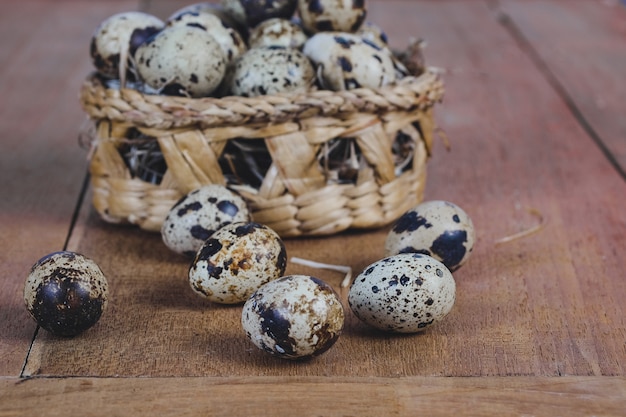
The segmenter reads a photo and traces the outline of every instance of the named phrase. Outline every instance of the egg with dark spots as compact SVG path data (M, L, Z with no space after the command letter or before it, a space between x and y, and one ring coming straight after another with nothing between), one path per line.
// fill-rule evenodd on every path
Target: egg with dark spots
M303 53L296 49L277 46L251 48L233 63L232 71L227 77L228 88L233 95L249 97L253 97L283 93L307 92L315 83L316 77L315 71L310 61Z
M233 304L242 303L255 291L263 285L282 276L286 268L287 256L284 244L276 232L269 227L253 222L237 222L225 226L216 231L199 249L189 270L189 280L191 287L196 294L212 302L223 304Z
M388 37L382 28L375 24L371 22L365 22L361 27L356 33L357 35L361 37L365 40L373 43L380 48L384 48L389 47L388 42Z
M171 208L162 225L161 232L163 241L168 248L177 253L193 257L205 241L217 230L230 223L250 221L250 214L245 200L237 193L221 185L211 184L192 191L183 197Z
M279 46L289 48L301 49L308 38L300 26L292 20L278 18L275 18L264 21L251 30L248 41L250 48L269 46Z
M221 0L220 4L229 15L240 23L251 28L266 20L273 18L284 18L288 19L292 17L296 9L297 4L297 0Z
M101 22L92 35L90 46L90 56L95 67L100 74L108 78L119 79L133 74L128 70L135 50L151 36L163 29L165 22L154 16L146 13L133 11L120 13L113 15Z
M341 335L344 325L345 315L340 299L331 286L315 277L303 275L289 275L270 282L255 291L245 303L242 312L242 326L247 336L256 347L272 355L285 359L293 360L310 358L322 354L332 347Z
M183 25L167 27L139 47L136 52L135 57L137 71L141 80L146 83L149 87L167 95L198 97L208 96L214 92L222 81L226 72L227 62L227 57L222 47L212 35L205 29L198 26Z
M356 277L350 288L348 298L349 305L354 314L363 322L373 327L387 332L404 333L414 333L419 332L440 321L452 310L456 296L456 285L451 273L443 264L430 256L414 253L397 255L385 258L372 264Z
M219 16L212 12L199 10L195 11L192 9L185 9L170 16L166 22L166 27L177 27L184 26L195 27L206 30L210 35L214 37L222 49L228 62L232 61L248 49L240 33L234 28L225 23Z
M248 28L235 20L222 5L208 2L200 2L198 3L193 3L182 7L173 12L168 18L167 21L175 19L182 14L193 13L203 14L208 13L212 14L218 17L226 27L234 28L243 38L247 38Z
M324 31L336 31L353 33L360 29L367 15L367 9L364 0L298 0L298 5L297 9L305 31L311 34Z
M97 264L92 260L78 253L67 251L60 251L44 256L33 265L26 281L24 289L24 299L28 311L39 326L53 334L60 336L75 336L87 330L98 322L107 305L108 299L108 284L105 276Z
M435 200L422 203L405 213L397 220L388 234L385 244L385 255L388 256L400 253L421 253L431 256L440 261L453 272L466 263L472 253L476 238L473 222L466 212L455 204L445 201Z
M391 51L387 48L382 48L354 34L339 32L321 32L309 38L303 47L303 52L313 63L317 70L317 77L323 88L335 91L348 90L359 88L365 88L376 89L396 81L397 73Z

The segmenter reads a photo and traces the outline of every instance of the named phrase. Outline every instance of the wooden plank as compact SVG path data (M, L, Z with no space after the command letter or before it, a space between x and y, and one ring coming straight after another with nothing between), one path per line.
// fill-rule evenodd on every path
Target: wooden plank
M504 23L509 26L514 34L532 45L529 52L536 59L546 75L568 101L573 111L614 162L626 180L626 119L618 116L626 104L626 86L624 79L626 68L626 8L616 2L575 0L571 1L553 1L537 0L522 2L504 0L501 11L506 19Z
M220 378L73 378L57 379L37 378L28 380L0 379L0 417L37 415L44 409L47 416L84 415L98 415L157 414L161 416L262 416L343 416L348 415L371 416L411 416L425 414L431 416L554 415L581 416L619 416L626 408L626 380L622 378L573 377L551 378L449 378L420 377L387 379L383 378L344 378L329 382L327 378L287 378L248 377L235 380Z
M40 332L25 370L31 375L78 376L204 376L232 378L231 386L252 375L280 377L334 377L493 376L624 375L626 327L624 322L626 283L623 279L626 224L619 202L626 186L531 61L482 2L441 1L437 2L371 1L370 18L384 27L395 45L402 46L410 36L422 36L429 41L428 62L446 69L447 97L437 116L454 145L448 154L439 142L429 169L427 198L452 200L466 209L474 220L480 239L470 263L456 272L458 294L456 306L446 321L423 334L410 336L381 335L363 326L349 313L344 334L335 347L314 361L286 363L266 356L247 342L239 324L240 307L223 307L205 303L189 291L186 277L188 262L168 252L157 235L102 223L86 205L80 225L72 237L72 247L93 256L108 276L112 289L110 308L97 326L76 339L59 339ZM365 233L346 234L332 238L288 240L289 255L350 266L357 272L381 256L386 229ZM548 222L535 236L496 246L496 239L533 226L538 220L525 211L529 207L537 209ZM309 272L337 286L343 277L331 272L311 270L291 264L288 273Z
M3 148L0 157L0 228L2 235L0 242L0 282L0 375L18 375L24 360L36 326L28 316L22 300L23 285L32 264L46 253L62 249L86 170L85 151L78 146L77 135L85 118L77 101L77 91L83 77L90 69L88 49L88 38L99 21L120 8L130 7L132 2L122 3L62 1L53 2L31 0L4 4L0 24L0 133Z
M624 245L624 215L618 208L625 189L621 181L547 82L542 81L524 52L512 46L506 36L494 36L485 24L466 14L426 23L445 27L433 37L427 37L430 62L446 69L447 94L443 108L438 114L444 127L454 140L452 152L459 156L446 164L431 164L429 193L442 198L461 197L461 206L468 198L476 206L469 211L479 218L482 245L488 245L490 254L481 259L488 262L481 267L474 258L472 266L482 269L466 280L476 285L474 295L489 294L485 300L496 317L503 313L509 319L485 322L481 329L498 332L506 345L504 358L495 356L495 363L504 363L514 357L512 342L528 331L532 335L525 340L533 346L528 369L537 374L624 374L625 349L624 308L613 294L624 294L624 282L618 278L623 260L614 249ZM529 238L499 246L492 243L509 231L516 232L534 224L526 208L537 208L547 221L543 231ZM521 308L518 316L511 314L517 304ZM472 33L466 26L481 29ZM491 347L492 339L486 336L485 341ZM484 319L495 317L488 314L479 316ZM503 345L496 341L496 353ZM596 311L592 299L600 309Z
M174 0L170 1L166 0L147 0L143 2L144 10L162 19L166 19L176 11L181 8L193 3L182 0Z

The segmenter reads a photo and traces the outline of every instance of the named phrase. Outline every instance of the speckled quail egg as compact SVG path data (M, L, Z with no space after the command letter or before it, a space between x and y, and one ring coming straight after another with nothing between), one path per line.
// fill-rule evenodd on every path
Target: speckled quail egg
M359 36L368 41L372 42L380 48L388 48L388 38L386 34L381 27L371 22L365 22L355 34Z
M190 4L179 9L172 13L168 19L169 20L180 14L183 14L188 12L199 13L211 13L218 17L224 24L226 26L234 28L240 34L245 38L247 34L247 27L238 22L219 4L204 2Z
M388 55L393 64L395 69L396 79L400 79L412 73L410 71L406 66L390 48L388 42L388 37L382 28L371 22L365 22L355 34L363 39L365 43L369 43L373 47ZM422 72L414 73L414 75L418 75Z
M396 70L389 51L378 46L354 34L335 32L321 32L308 39L303 48L304 54L312 60L317 69L317 77L324 88L337 91L359 88L378 88L396 81Z
M67 251L61 251L49 254L41 258L33 265L25 283L24 298L28 312L41 327L55 335L64 336L76 336L96 324L106 308L108 297L108 283L102 271L94 261L78 253Z
M290 48L300 49L304 44L308 38L299 25L293 21L287 19L277 18L272 18L261 23L250 31L248 42L250 48L266 46L280 46Z
M284 359L303 359L319 355L328 350L338 339L343 329L345 315L340 299L330 285L314 277L302 275L290 275L270 282L256 291L244 304L242 314L242 326L248 338L259 348L268 353Z
M124 12L113 15L101 22L92 35L90 46L90 55L94 65L99 73L108 78L123 78L128 67L128 60L139 46L148 38L159 31L164 27L164 22L155 16L141 12Z
M163 241L168 248L177 253L193 257L202 245L215 231L228 224L235 222L250 221L250 214L244 199L236 193L221 185L211 184L196 189L184 196L171 208L162 225L161 232Z
M263 285L282 276L286 268L287 258L285 246L278 234L269 227L253 222L240 222L226 225L215 232L202 246L198 252L189 270L189 281L192 288L197 294L213 302L224 304L231 304L242 303L255 291Z
M223 49L213 36L199 27L182 26L166 28L140 46L136 51L135 58L138 73L141 79L152 88L159 90L164 94L171 95L187 95L193 97L208 96L218 87L222 80L226 71L227 59Z
M367 11L364 0L298 0L298 5L297 9L305 31L311 33L315 33L324 31L355 32L361 27L367 15Z
M274 17L287 18L291 18L296 10L297 0L221 0L220 4L235 20L251 28L263 21Z
M253 97L257 96L291 92L301 92L309 90L315 82L316 75L313 66L307 57L299 50L274 46L249 49L234 62L232 72L227 78L228 88L232 94L240 96Z
M385 258L370 265L356 277L350 288L348 300L351 309L358 318L365 323L380 330L401 333L413 333L421 331L444 318L451 310L455 302L456 286L451 273L442 263L426 255L413 253L411 254L401 254Z
M475 241L475 230L471 218L459 206L447 201L434 200L421 203L401 216L395 223L388 235L385 244L385 252L386 256L402 253L421 253L431 256L440 261L451 271L455 271L468 260L472 252Z
M236 29L224 23L222 19L214 13L190 10L174 13L166 22L167 27L187 26L200 28L205 30L212 35L222 48L226 56L228 63L243 53L247 49L246 44L242 37Z

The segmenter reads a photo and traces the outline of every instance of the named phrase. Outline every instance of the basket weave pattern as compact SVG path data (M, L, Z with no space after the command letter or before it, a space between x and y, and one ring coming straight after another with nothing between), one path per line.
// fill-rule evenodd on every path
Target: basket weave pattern
M333 234L349 228L373 228L388 224L422 200L426 176L426 166L434 135L433 107L443 96L443 83L435 73L427 71L418 77L408 76L395 84L375 90L363 89L336 92L321 90L295 95L264 96L255 98L235 97L195 99L143 94L134 89L108 89L95 77L88 77L81 90L80 99L84 109L97 125L90 166L94 208L109 222L136 224L147 230L159 230L167 213L182 195L205 184L222 184L238 191L248 201L254 221L266 224L284 237ZM272 161L258 187L229 181L218 162L230 140L263 139ZM157 142L167 167L159 183L148 182L133 176L119 149L133 140L128 137L131 130ZM357 173L351 181L339 180L325 169L328 145L339 139L349 140L359 151L359 157L350 163ZM399 132L412 143L411 159L408 166L399 171L392 146Z

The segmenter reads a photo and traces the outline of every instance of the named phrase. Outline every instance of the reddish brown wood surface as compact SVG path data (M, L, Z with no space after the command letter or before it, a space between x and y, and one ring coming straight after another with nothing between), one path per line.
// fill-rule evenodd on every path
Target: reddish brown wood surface
M534 56L537 65L547 76L572 109L590 136L600 144L626 178L626 118L619 116L620 110L626 106L626 86L623 81L626 73L626 7L616 1L586 1L582 0L560 1L532 0L527 2L501 1L500 11L504 18L503 23L512 30L524 45Z
M86 165L85 151L78 147L77 137L85 117L77 102L77 90L85 73L91 69L88 57L88 45L77 40L88 38L98 22L114 11L131 7L131 2L108 5L104 2L93 3L70 1L54 2L38 1L4 3L0 19L0 135L2 142L0 157L0 225L2 232L0 243L0 263L2 270L0 293L0 375L18 375L23 363L36 326L26 313L22 299L24 281L30 267L39 257L63 247L84 178Z
M520 377L502 378L440 378L436 377L386 378L339 378L331 381L327 378L246 377L230 379L228 383L222 378L82 378L18 380L14 379L0 379L0 399L5 395L6 400L0 412L1 416L20 416L43 410L47 416L85 415L85 410L97 410L97 415L104 415L217 416L370 416L413 416L417 415L440 416L519 416L530 415L553 416L623 416L626 394L626 380L622 378L569 377L553 378Z
M0 375L12 377L0 380L0 415L20 415L63 396L116 415L124 404L134 411L177 410L190 398L199 399L187 410L190 415L210 408L214 415L233 415L265 407L277 416L281 404L292 410L335 414L404 415L423 409L434 415L474 414L617 415L626 408L626 324L625 320L626 218L622 207L626 184L565 99L569 97L603 139L619 138L621 109L607 99L607 114L588 110L588 89L572 81L597 67L554 63L549 47L580 52L583 46L565 40L567 26L583 27L601 47L596 51L605 75L616 79L597 88L611 96L625 88L609 50L622 48L626 37L610 13L588 9L579 2L565 13L566 1L370 1L370 18L386 30L394 47L404 47L412 35L428 40L427 61L443 70L447 93L436 117L453 145L449 153L439 141L429 167L426 199L446 199L461 205L475 221L479 239L471 261L457 272L457 304L445 321L421 335L395 336L373 332L348 313L345 333L334 348L316 359L302 363L281 361L264 355L245 339L239 321L240 306L224 307L206 303L190 291L186 277L188 262L165 249L158 235L105 223L95 215L87 195L67 247L96 259L110 281L110 306L97 326L73 339L55 338L41 330L28 351L35 327L26 314L20 294L29 267L41 254L63 247L84 175L86 151L78 147L76 137L83 119L77 100L78 85L90 69L87 51L88 39L98 22L110 14L141 7L164 18L187 1L113 2L66 0L53 3L31 0L14 4L0 19L0 33L16 33L0 38L0 132L5 150L0 157L4 199L0 200L2 286L0 290ZM288 255L353 267L355 274L381 256L386 229L327 238L287 240ZM497 245L496 240L534 226L540 220L528 211L539 212L546 224L534 235ZM313 273L338 288L342 275L290 264L287 273ZM568 91L565 97L532 53L537 50ZM17 23L29 10L37 10L35 30ZM529 49L510 26L501 20L503 10L534 48ZM548 15L570 16L555 27ZM16 379L26 357L25 375L35 379ZM607 147L618 159L620 142ZM282 403L278 394L289 386Z

